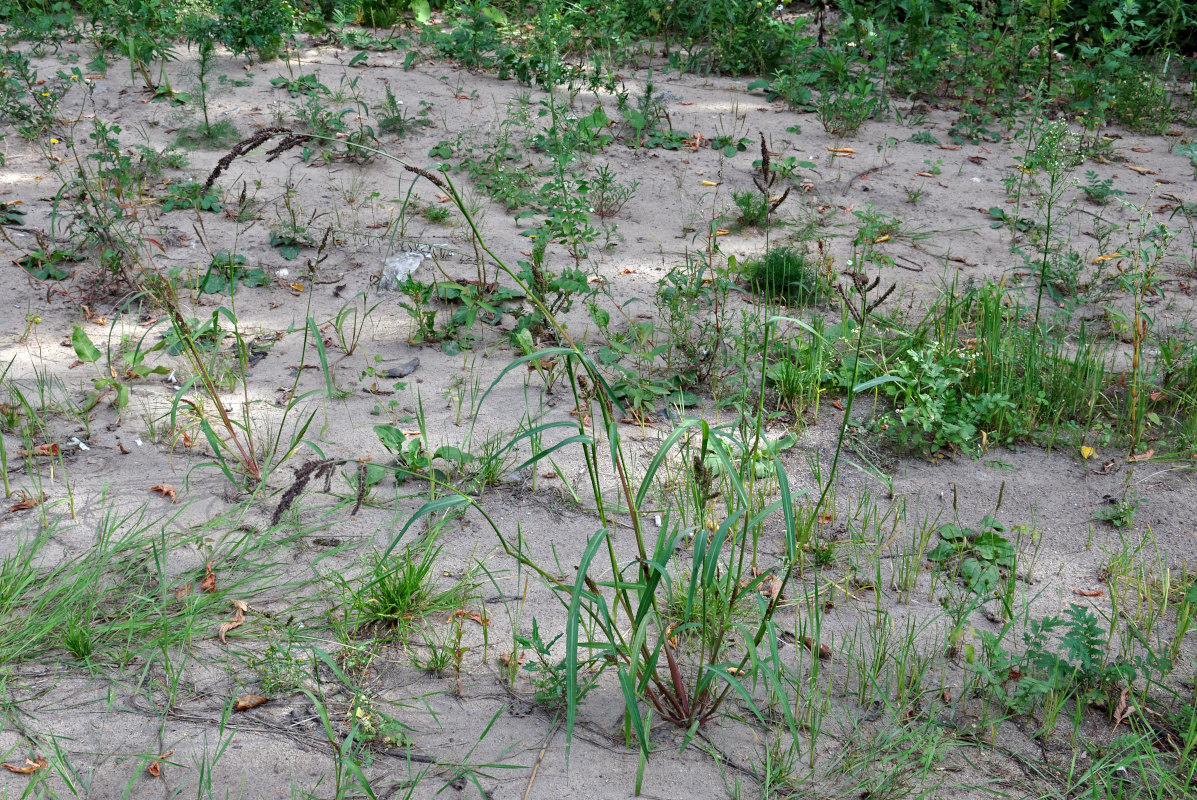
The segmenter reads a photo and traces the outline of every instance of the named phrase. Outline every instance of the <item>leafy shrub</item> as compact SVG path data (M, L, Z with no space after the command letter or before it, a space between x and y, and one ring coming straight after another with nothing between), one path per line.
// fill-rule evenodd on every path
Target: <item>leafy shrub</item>
M817 301L824 293L819 276L806 253L795 248L779 247L770 250L759 260L749 262L746 267L749 282L753 289L769 297L780 298L791 303L803 303Z
M883 390L895 403L895 411L885 417L886 428L904 450L931 454L948 447L969 451L977 447L985 440L980 432L1013 427L1008 419L1017 409L1006 394L970 392L970 381L976 370L977 351L940 342L931 342L920 347L908 349L892 366L890 373L901 378L902 382L884 384Z
M217 9L216 35L230 50L239 55L253 52L260 61L268 61L276 58L283 47L285 38L293 32L296 18L296 11L287 0L220 0Z

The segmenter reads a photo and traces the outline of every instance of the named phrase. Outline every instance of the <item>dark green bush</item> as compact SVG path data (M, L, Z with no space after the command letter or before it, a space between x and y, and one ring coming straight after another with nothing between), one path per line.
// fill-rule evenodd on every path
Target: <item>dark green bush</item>
M791 303L806 303L818 300L823 293L816 267L804 251L787 247L778 247L770 250L760 259L746 263L746 272L750 285L754 290L772 298L779 298Z

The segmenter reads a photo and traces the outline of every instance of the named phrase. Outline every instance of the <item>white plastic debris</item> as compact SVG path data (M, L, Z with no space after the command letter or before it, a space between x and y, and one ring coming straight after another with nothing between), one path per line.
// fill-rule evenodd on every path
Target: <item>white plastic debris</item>
M81 451L87 451L91 448L77 437L73 437L69 440L68 444L77 447Z
M378 287L379 291L398 291L404 282L419 269L425 258L425 253L412 251L400 253L386 258L383 263L384 264Z

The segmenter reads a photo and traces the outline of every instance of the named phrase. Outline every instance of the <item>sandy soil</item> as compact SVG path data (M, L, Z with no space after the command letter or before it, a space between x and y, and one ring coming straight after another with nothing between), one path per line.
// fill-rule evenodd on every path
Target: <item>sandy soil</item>
M197 580L214 559L218 582L235 572L239 540L269 531L266 578L243 587L250 617L223 647L215 635L224 615L202 621L171 673L141 657L119 670L82 668L68 655L5 666L0 751L11 762L39 752L59 765L46 786L88 797L188 796L204 791L207 768L214 796L335 796L337 759L310 696L287 692L250 711L225 714L230 699L261 690L253 659L299 621L329 654L344 649L334 633L339 575L357 581L367 553L391 544L423 499L422 487L385 480L354 517L341 477L328 495L314 481L281 527L270 528L270 516L308 450L271 475L259 502L248 506L217 468L191 417L190 448L168 418L186 362L159 351L150 358L176 372L136 382L124 412L99 404L86 427L62 413L51 417L51 436L64 447L59 471L42 477L54 526L40 557L44 568L88 552L107 513L141 508L166 543L165 570L175 586ZM411 215L403 236L389 236L411 176L393 162L301 161L293 151L274 161L260 149L236 161L217 182L231 208L244 185L258 215L240 224L229 215L139 208L157 270L201 274L215 250L234 249L272 278L270 286L237 291L235 306L241 328L271 344L247 377L254 418L263 432L294 424L281 410L300 364L316 364L314 349L303 350L306 318L323 325L361 292L377 303L354 354L330 350L333 380L346 396L329 399L319 369L298 376L310 438L328 458L387 460L372 425L390 421L409 428L421 402L432 442L464 446L514 431L525 415L567 421L571 403L518 371L498 385L472 420L469 406L514 358L503 329L475 326L476 344L458 355L410 343L411 319L374 282L386 257L422 244L442 245L439 265L452 278L475 278L474 254L457 212L442 226ZM923 460L883 455L894 491L859 469L843 469L826 535L845 544L835 564L801 577L804 591L832 592L823 630L831 670L847 684L853 668L840 646L883 610L893 626L915 625L945 696L957 696L966 674L961 660L942 657L944 615L926 575L904 604L890 587L893 551L922 519L975 522L995 509L1008 528L1024 530L1025 597L1033 618L1082 602L1109 616L1110 598L1073 593L1102 588L1102 572L1123 537L1153 535L1152 558L1177 570L1197 553L1197 495L1188 462L1127 464L1125 454L1101 451L1090 461L1063 443L1050 453L1033 447ZM354 678L373 704L407 725L410 750L375 741L362 768L378 797L440 796L621 798L632 795L638 759L622 738L619 686L605 678L587 699L568 750L559 716L533 701L526 673L507 687L498 656L511 647L511 628L562 631L565 612L550 591L523 576L472 512L445 530L436 570L446 584L488 566L469 608L490 624L464 623L462 672L436 678L412 665L422 646L379 645ZM857 211L869 206L900 219L904 233L884 245L901 307L914 317L945 285L1020 280L1009 227L991 228L990 207L1011 208L1004 185L1025 150L1019 135L947 149L909 141L920 130L945 141L955 113L898 102L904 123L876 122L845 139L829 139L813 115L794 113L733 79L673 75L658 69L651 77L676 129L755 140L762 131L772 150L817 165L799 172L782 216L817 221L836 265L850 258ZM732 190L751 188L753 149L729 159L714 149L637 150L616 142L593 159L640 186L619 215L611 249L595 248L584 266L605 283L607 307L653 319L656 283L688 254L704 247L707 219L732 216ZM215 94L212 110L247 134L289 115L292 99L269 79L314 72L332 90L354 80L370 108L377 109L386 86L411 108L430 102L432 126L382 140L386 152L427 168L430 147L461 134L483 143L517 95L544 93L422 58L405 72L402 54L376 53L350 67L355 50L303 47L291 61L252 65L222 56L216 73L253 80ZM35 281L14 265L0 271L0 355L8 381L28 388L49 377L77 404L91 391L92 365L72 365L71 327L81 324L102 349L129 334L153 343L166 327L157 308L127 309L122 296L93 291L94 256L60 289ZM968 747L969 706L927 698L951 743L930 771L902 778L902 786L943 797L1040 795L1053 784L1030 763L1066 764L1074 749L1064 738L1033 739L1020 719L985 730L992 748ZM565 450L559 475L509 474L480 501L509 537L522 533L536 557L570 571L596 523L580 461ZM710 725L680 754L683 733L661 725L643 796L712 798L757 787L766 731L733 714ZM1108 163L1085 164L1164 222L1169 208L1197 201L1192 167L1170 147L1195 131L1181 126L1159 138L1112 130ZM77 87L60 104L82 142L93 118L119 125L122 144L164 148L195 111L149 100L119 63L95 81L90 101ZM880 756L860 743L882 741L890 725L838 696L826 719L810 788L819 797L860 790ZM61 186L47 153L66 158L64 150L8 134L0 202L23 201L25 223L8 227L2 262L21 257L52 224L50 199ZM840 420L826 404L817 419L778 421L801 434L784 458L795 491L814 489L810 459L830 460ZM1166 290L1153 308L1157 330L1178 326L1193 317L1192 233L1182 231L1164 267ZM526 225L454 175L478 209L486 244L512 264L529 248ZM1087 263L1100 254L1093 219L1129 227L1138 215L1116 202L1099 207L1080 198L1063 224ZM315 247L288 261L268 239L288 205L313 232L334 231L325 261L308 271ZM850 543L868 499L905 514L873 554ZM1095 517L1129 482L1144 500L1132 533L1118 530ZM625 444L644 463L673 423L662 412L647 426L625 425ZM321 688L337 739L355 715L354 693L332 680ZM0 517L0 557L39 530L38 511ZM722 253L742 260L765 250L765 234L745 229L719 238ZM205 177L226 150L198 149L170 180ZM416 357L420 364L396 394L366 368L402 366ZM1107 326L1105 307L1126 303L1111 290L1081 309L1076 319ZM16 439L5 434L13 486L33 486ZM204 319L228 297L188 297L192 315ZM176 88L188 89L194 65L188 57L169 67ZM1192 643L1172 679L1191 697ZM778 625L800 631L804 603L787 602ZM582 308L567 315L572 333L598 340ZM649 77L648 63L621 76L633 96ZM20 796L29 777L0 775L3 796ZM972 630L999 630L993 614L976 612ZM453 626L440 617L426 621L433 637L447 637ZM421 180L414 194L438 207L437 188ZM165 482L177 487L177 506L149 489ZM34 61L48 75L71 49ZM146 774L150 761L169 750L160 778ZM783 652L809 668L809 655L791 643ZM570 265L561 248L549 247L550 266ZM1100 263L1085 273L1095 287L1108 277ZM774 563L782 552L776 540L765 544L764 559ZM587 114L597 98L582 92L575 113ZM729 413L708 403L708 418L725 421ZM612 96L600 95L611 119L619 119ZM831 147L852 147L854 157L835 157ZM237 410L244 399L235 391L224 402ZM882 587L870 585L878 556ZM430 259L417 275L435 279Z

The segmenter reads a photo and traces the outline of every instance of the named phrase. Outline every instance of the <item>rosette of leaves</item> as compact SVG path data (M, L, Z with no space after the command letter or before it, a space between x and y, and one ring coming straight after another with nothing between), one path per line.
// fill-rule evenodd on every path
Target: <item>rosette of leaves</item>
M976 529L949 523L939 529L941 540L928 556L932 562L943 565L956 564L959 568L959 573L970 590L980 595L990 594L1003 584L1002 569L1014 569L1015 559L1014 546L1002 535L1006 529L993 515L986 515Z

